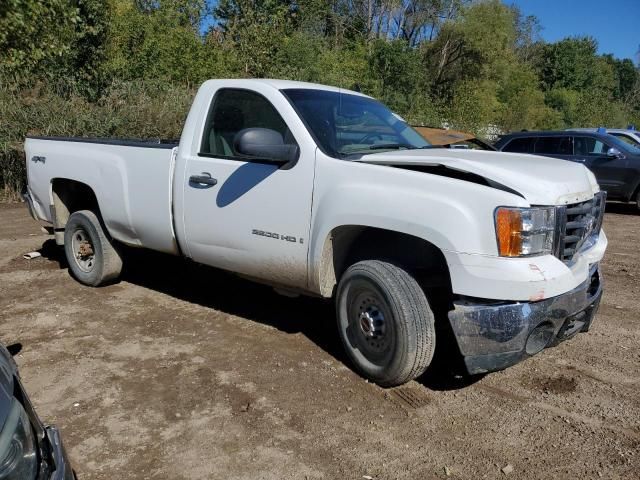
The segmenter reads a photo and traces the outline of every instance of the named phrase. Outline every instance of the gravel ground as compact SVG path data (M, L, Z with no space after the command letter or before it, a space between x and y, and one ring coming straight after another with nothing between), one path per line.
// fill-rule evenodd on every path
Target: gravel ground
M640 263L638 259L640 219L631 206L610 204L604 223L611 244L603 265L606 293L592 330L505 371L464 381L434 371L400 388L384 390L354 374L341 351L334 324L333 305L318 299L280 297L268 288L174 258L141 251L129 254L123 282L99 289L83 287L70 277L61 254L21 205L0 205L0 341L23 346L16 358L27 389L42 419L59 426L79 480L126 478L183 479L459 479L640 478ZM41 248L43 257L25 261L21 254Z

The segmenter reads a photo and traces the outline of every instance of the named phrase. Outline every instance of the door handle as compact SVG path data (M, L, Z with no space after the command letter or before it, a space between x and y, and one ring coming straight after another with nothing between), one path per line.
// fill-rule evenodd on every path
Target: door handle
M189 177L189 183L191 184L204 185L213 186L217 184L217 179L213 178L210 173L206 172L202 172L202 174L198 175L193 175Z

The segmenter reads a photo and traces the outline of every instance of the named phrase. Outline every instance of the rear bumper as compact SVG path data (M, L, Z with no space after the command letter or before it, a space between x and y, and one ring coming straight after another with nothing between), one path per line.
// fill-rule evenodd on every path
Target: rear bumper
M556 345L580 332L588 331L599 305L603 289L597 262L590 267L588 280L569 292L552 298L535 302L506 302L486 303L463 300L454 302L454 309L449 314L449 319L468 373L477 374L503 369L535 354L547 347Z
M39 218L37 217L33 201L30 194L29 194L28 190L27 190L22 193L22 197L28 209L31 216L34 220L39 220Z

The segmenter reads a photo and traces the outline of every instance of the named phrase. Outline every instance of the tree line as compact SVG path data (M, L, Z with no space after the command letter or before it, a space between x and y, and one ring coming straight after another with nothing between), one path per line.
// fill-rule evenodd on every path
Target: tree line
M308 81L356 89L380 99L413 124L450 126L482 133L489 127L504 131L592 126L622 127L640 123L640 71L633 60L598 54L596 41L589 37L574 37L551 43L542 41L540 21L496 0L133 0L0 0L0 184L17 189L24 177L21 143L26 134L177 138L195 88L207 78L266 77Z

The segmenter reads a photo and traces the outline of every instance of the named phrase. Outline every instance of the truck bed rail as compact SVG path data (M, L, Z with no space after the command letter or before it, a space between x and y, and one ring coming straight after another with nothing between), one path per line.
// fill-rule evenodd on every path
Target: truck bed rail
M96 144L103 144L119 146L145 148L149 148L172 149L178 146L178 140L152 139L129 139L107 138L75 137L41 136L28 136L25 138L52 141L59 141Z

